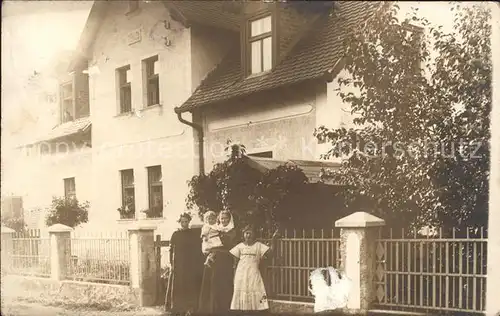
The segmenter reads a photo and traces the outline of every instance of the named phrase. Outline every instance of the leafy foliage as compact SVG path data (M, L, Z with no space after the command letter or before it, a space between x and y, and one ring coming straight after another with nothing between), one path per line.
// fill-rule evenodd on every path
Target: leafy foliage
M250 223L268 231L273 231L280 227L325 227L331 228L333 220L343 216L342 207L334 207L339 204L337 192L328 186L328 190L322 189L318 185L309 183L303 171L295 165L287 163L263 173L251 166L248 162L248 157L244 155L244 146L236 143L228 147L229 157L226 161L216 164L210 174L194 176L189 182L190 191L186 200L188 210L197 208L200 216L210 210L217 212L224 210L230 210L234 216L237 224L243 226Z
M339 95L355 116L353 128L329 128L322 126L315 131L316 138L331 141L332 147L325 157L335 156L345 158L340 172L326 172L325 177L331 177L354 188L345 192L347 203L363 201L370 211L382 217L392 226L422 223L449 226L485 226L487 219L489 152L489 115L491 107L491 65L489 10L482 4L469 5L455 4L454 32L448 35L441 26L434 26L414 10L409 18L401 23L397 20L398 5L385 5L368 23L367 27L346 39L345 70L348 75L339 77ZM423 27L412 27L409 22Z
M12 229L18 232L25 230L26 226L26 224L23 218L21 217L3 217L2 215L1 222L2 226L4 226Z
M51 226L58 223L71 227L75 227L83 223L87 223L88 219L88 209L90 205L87 201L80 204L76 198L64 197L53 197L51 207L48 211L48 213L45 221L47 226Z

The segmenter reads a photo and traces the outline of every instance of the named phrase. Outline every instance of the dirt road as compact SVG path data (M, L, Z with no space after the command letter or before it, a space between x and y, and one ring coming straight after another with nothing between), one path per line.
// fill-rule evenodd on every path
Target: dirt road
M166 315L160 308L144 308L137 311L123 312L125 311L118 311L114 312L108 311L80 310L69 310L59 307L47 306L37 303L31 303L20 301L10 301L2 303L1 311L1 315L6 316L75 316L79 315L86 316L116 316L120 315L129 316L155 316Z

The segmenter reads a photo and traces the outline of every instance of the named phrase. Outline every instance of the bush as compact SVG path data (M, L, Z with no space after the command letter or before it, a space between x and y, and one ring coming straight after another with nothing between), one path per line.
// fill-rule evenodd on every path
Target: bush
M130 270L128 261L104 261L97 259L80 259L76 257L73 257L70 267L70 273L71 277L78 281L112 284L119 284L128 283L130 279Z
M1 217L1 225L12 229L16 231L17 232L24 231L26 227L25 220L21 217Z
M46 219L46 225L51 226L59 223L73 228L83 223L87 223L88 219L88 209L90 205L87 201L81 204L80 204L76 198L64 197L53 197L51 208L49 210Z
M197 208L200 216L210 210L217 212L225 209L231 211L239 227L250 223L267 231L274 231L277 227L316 228L332 227L332 221L346 215L344 204L338 187L310 183L302 170L294 164L285 164L263 173L249 165L248 159L238 146L232 145L231 150L231 155L226 161L216 164L211 172L206 175L195 176L188 182L190 190L186 200L188 209Z

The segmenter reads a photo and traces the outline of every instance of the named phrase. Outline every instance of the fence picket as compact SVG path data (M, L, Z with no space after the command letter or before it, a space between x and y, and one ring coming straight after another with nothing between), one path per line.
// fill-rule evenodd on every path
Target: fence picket
M416 312L434 310L442 310L453 312L481 313L484 309L484 302L485 298L484 287L486 280L485 256L484 251L487 240L482 230L466 231L459 235L455 229L451 229L451 235L444 236L442 228L433 232L434 236L417 236L415 232L411 234L406 234L401 230L402 236L393 236L393 230L388 228L389 236L384 238L385 234L380 234L377 243L387 243L385 271L385 295L387 299L377 298L377 305L381 307ZM380 277L376 277L376 288L379 288Z

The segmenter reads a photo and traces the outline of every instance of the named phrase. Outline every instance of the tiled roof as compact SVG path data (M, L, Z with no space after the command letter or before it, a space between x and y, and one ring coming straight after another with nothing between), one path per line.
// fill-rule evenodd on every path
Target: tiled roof
M369 16L379 6L380 2L354 1L341 2L335 14L325 17L312 27L291 51L286 58L269 73L244 79L241 75L241 62L240 45L234 48L222 62L210 73L187 101L175 111L182 112L189 111L197 107L250 94L254 92L272 89L287 85L323 77L330 71L343 55L343 42L349 32L360 27Z
M82 132L86 131L91 125L90 117L79 118L79 119L61 124L52 129L49 133L40 139L39 141L46 141L60 138L65 137Z
M251 157L247 157L249 165L263 172L277 167L286 163L290 163L300 168L304 173L311 183L321 182L320 175L322 169L337 169L341 166L339 163L324 161L295 160L289 160L285 161L266 158Z

